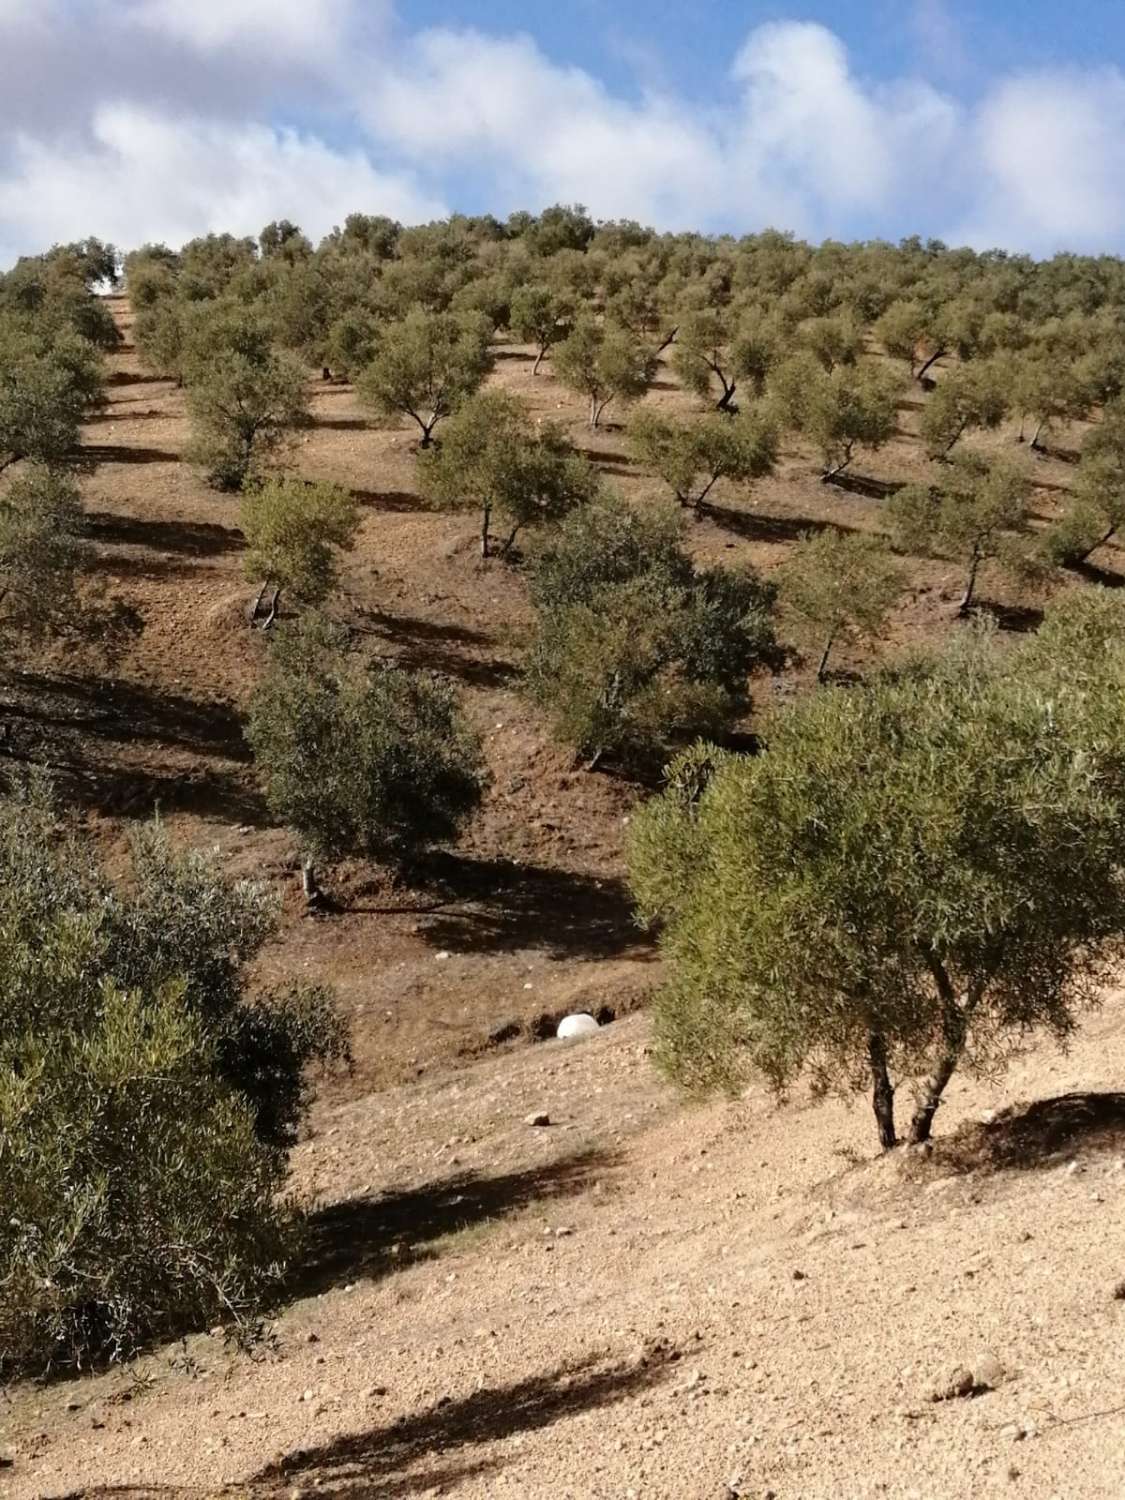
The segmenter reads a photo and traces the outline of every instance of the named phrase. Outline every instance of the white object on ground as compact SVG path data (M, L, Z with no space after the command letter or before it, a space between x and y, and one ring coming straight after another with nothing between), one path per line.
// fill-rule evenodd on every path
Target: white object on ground
M582 1037L596 1033L600 1029L597 1021L591 1014L570 1014L560 1022L557 1029L557 1038L562 1039L570 1039Z

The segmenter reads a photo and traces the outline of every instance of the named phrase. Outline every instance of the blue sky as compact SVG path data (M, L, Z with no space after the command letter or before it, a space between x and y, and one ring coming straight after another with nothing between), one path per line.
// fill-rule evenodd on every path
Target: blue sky
M796 5L654 0L239 0L0 0L0 263L56 240L95 232L125 245L227 228L246 234L285 214L319 237L354 208L414 221L456 210L506 212L556 201L585 201L598 217L630 216L667 228L745 232L773 225L813 238L921 235L1048 255L1058 249L1125 252L1125 6L1105 0L1066 5L1054 0L814 0Z

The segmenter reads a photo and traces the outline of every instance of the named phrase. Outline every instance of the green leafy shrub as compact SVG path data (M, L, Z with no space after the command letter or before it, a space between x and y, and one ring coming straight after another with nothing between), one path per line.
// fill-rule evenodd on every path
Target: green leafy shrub
M772 659L775 646L771 617L773 591L752 573L715 568L696 571L681 545L675 520L650 512L640 515L623 502L610 496L574 514L540 555L531 582L538 615L536 636L527 662L527 691L550 716L557 736L593 764L606 754L636 767L650 764L673 746L705 733L720 735L748 705L748 673Z
M1111 970L1125 926L1121 871L1125 848L1125 611L1118 600L1092 592L1054 605L1039 635L1004 653L981 630L944 657L877 676L856 689L822 689L777 716L767 731L765 752L751 759L700 748L671 765L668 791L642 811L631 830L630 875L642 913L660 922L672 975L658 1007L659 1052L674 1075L693 1088L738 1088L758 1073L782 1088L804 1069L837 1088L870 1086L882 1145L895 1144L894 1090L918 1079L909 1138L925 1141L950 1076L963 1062L994 1067L1014 1039L1038 1027L1063 1039Z
M870 641L879 635L904 586L902 572L889 555L884 542L878 537L829 529L803 534L778 571L781 606L785 620L799 640L815 645L820 652L817 677L823 680L831 651L838 642Z
M430 447L435 426L481 387L493 364L490 346L492 327L487 317L473 313L430 312L415 307L402 319L379 328L373 342L371 358L356 380L357 393L374 409L390 419L405 416L416 423L422 435L422 448Z
M274 611L282 591L291 592L308 605L320 603L335 589L338 578L338 552L351 550L361 520L356 502L345 488L328 482L310 483L290 477L275 477L244 492L241 504L241 526L249 547L244 566L248 578L275 587Z
M305 370L293 356L275 351L267 323L253 312L217 303L189 321L183 365L191 432L188 456L206 470L209 482L217 489L231 491L260 476L289 440L294 430L309 420Z
M494 512L503 517L507 533L500 552L507 555L522 529L555 522L592 497L598 488L598 472L578 454L560 427L549 423L535 425L525 404L505 391L482 391L466 401L445 427L440 445L418 455L423 492L438 504L479 508L481 515L481 556L490 554L490 528Z
M769 411L744 411L733 417L716 414L692 421L680 421L642 408L629 423L629 444L638 462L652 468L669 488L680 505L699 511L715 486L722 478L743 486L774 471L778 453L778 429Z
M246 969L276 925L276 905L259 886L224 879L211 856L175 851L158 825L137 835L128 883L111 883L85 839L60 827L42 783L0 802L0 976L5 992L5 1025L0 1042L0 1142L0 1363L14 1368L124 1354L138 1342L216 1318L242 1318L276 1285L292 1242L294 1211L279 1199L288 1147L309 1103L308 1063L345 1058L346 1037L324 989L306 985L271 994L247 995Z
M479 739L464 721L451 686L431 675L358 659L346 651L343 633L312 614L278 632L265 674L253 697L247 731L271 806L301 837L312 851L332 857L358 853L394 862L407 861L428 845L451 840L481 799L486 780Z

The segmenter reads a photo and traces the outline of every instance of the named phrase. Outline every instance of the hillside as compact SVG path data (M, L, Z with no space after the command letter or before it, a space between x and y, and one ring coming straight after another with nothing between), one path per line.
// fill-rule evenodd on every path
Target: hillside
M5 1494L24 1496L406 1496L716 1500L735 1495L793 1500L1024 1495L1110 1500L1125 1486L1124 1351L1121 1302L1125 1103L1117 1092L1125 1059L1121 997L1116 996L1066 1058L1047 1050L1022 1056L1002 1085L954 1084L934 1154L873 1159L865 1107L796 1099L780 1111L758 1092L736 1105L686 1111L646 1064L644 1018L625 1020L588 1043L554 1043L318 1112L313 1137L296 1152L296 1185L318 1195L314 1251L272 1340L248 1358L205 1334L102 1377L13 1393L3 1443L15 1459ZM996 1389L934 1403L960 1366ZM548 1110L551 1127L525 1126L528 1111Z
M301 435L293 466L303 477L347 484L363 501L364 521L357 548L347 559L340 613L357 624L379 654L446 673L462 686L470 716L484 736L493 787L457 854L438 864L432 889L393 892L368 866L344 867L331 881L342 910L326 922L305 917L292 838L272 825L257 788L238 719L263 658L265 639L245 623L255 588L243 577L237 499L217 493L180 456L188 434L182 391L141 371L130 341L132 317L124 297L111 301L127 341L109 362L109 405L86 427L85 444L98 466L83 487L102 585L136 612L142 627L107 675L96 658L73 665L57 653L38 673L15 674L4 687L10 752L51 763L110 838L158 809L177 837L220 846L232 873L264 876L286 892L286 928L266 960L270 973L302 972L332 981L355 1028L355 1092L408 1077L437 1061L479 1050L495 1027L579 1007L628 1009L648 987L651 950L635 926L622 880L622 833L638 789L621 779L580 771L519 694L519 665L531 618L521 577L501 561L479 564L473 515L434 512L418 497L412 434L376 426L347 385L311 382L315 427ZM802 532L820 526L871 531L880 529L879 499L821 483L814 453L790 440L776 475L754 485L749 499L721 480L704 519L688 524L688 541L697 557L733 564L747 560L769 576ZM544 372L533 378L530 350L501 343L494 380L526 398L535 413L561 420L614 485L638 502L662 496L660 483L628 461L622 430L612 421L591 435L581 401ZM909 583L882 648L885 655L952 634L962 578L956 564L907 557ZM898 437L857 465L868 489L920 477L927 467L914 431L922 398L906 395ZM1034 626L1043 600L985 569L981 602L1013 630ZM1063 457L1038 456L1033 463L1037 515L1049 520L1074 471ZM753 685L762 706L807 687L812 668L805 663ZM699 409L665 366L646 402L688 413ZM975 440L983 448L1013 447L1014 424ZM1112 542L1093 559L1112 571L1120 554ZM1063 453L1081 440L1081 423L1056 439ZM842 649L834 665L844 673L864 663Z
M353 1033L354 1069L322 1081L309 1132L293 1155L293 1188L314 1201L313 1239L278 1323L247 1353L205 1333L105 1375L9 1391L0 1440L6 1495L107 1495L573 1496L800 1497L1120 1496L1125 1485L1121 1277L1125 1022L1116 992L1064 1057L1047 1045L1024 1052L1000 1081L954 1081L934 1152L875 1158L866 1105L753 1092L735 1105L688 1106L651 1068L644 1005L661 974L655 948L635 924L624 880L623 835L642 788L617 775L580 770L519 693L520 664L532 617L518 569L477 559L475 518L430 510L418 495L412 435L375 424L349 385L309 379L316 425L300 434L295 472L346 484L362 502L364 523L335 604L381 654L452 676L485 743L492 788L462 843L409 886L356 861L325 873L332 908L313 917L301 897L296 843L262 804L240 719L268 646L248 625L237 499L213 492L182 455L188 432L182 391L140 369L127 301L111 299L126 341L110 358L109 402L83 429L94 470L82 483L100 582L141 624L112 667L52 650L2 686L8 754L51 765L112 856L135 823L158 811L177 840L219 848L230 874L262 877L285 896L283 930L261 958L262 978L301 975L333 984ZM774 571L803 531L822 526L877 532L885 488L928 472L916 431L922 397L910 387L893 441L857 461L849 488L823 484L813 451L789 439L778 472L746 494L720 483L687 539L695 556ZM620 427L586 428L583 408L522 345L500 342L494 379L555 419L631 501L657 497L659 484L628 459ZM956 565L908 557L909 585L880 649L885 656L952 634L963 579ZM1051 453L1032 457L1036 526L1056 515L1086 423L1057 430ZM985 569L980 598L1006 631L1033 629L1045 598ZM531 1045L570 1009L612 1012L616 1022L591 1043ZM758 709L810 686L814 662L754 682ZM664 364L647 402L685 412L699 410ZM1112 543L1096 553L1086 574L1120 584L1120 553ZM960 1366L974 1373L973 1394L932 1403ZM1013 423L972 441L984 449L1014 448ZM851 673L868 663L841 650L835 668Z

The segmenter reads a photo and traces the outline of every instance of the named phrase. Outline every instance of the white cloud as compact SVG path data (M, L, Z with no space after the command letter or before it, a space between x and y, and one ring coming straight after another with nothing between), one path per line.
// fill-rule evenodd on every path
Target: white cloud
M332 54L340 44L352 10L352 0L126 0L125 16L133 22L169 38L205 52L251 43L267 55L279 48L296 56L315 57Z
M314 137L257 124L229 125L164 117L124 103L101 108L94 118L91 143L83 148L18 139L10 166L0 173L0 262L23 248L93 233L128 248L151 239L175 244L210 230L252 234L273 218L290 217L316 238L353 211L383 213L411 222L445 213L442 202L419 189L407 174L377 171L361 151L337 151Z
M706 216L721 188L721 168L710 133L674 101L652 95L636 106L616 99L584 71L554 66L528 37L495 38L472 32L434 30L422 34L377 73L363 106L372 133L422 163L470 164L492 174L506 205L580 199L600 216L641 216L685 224Z
M1125 248L1125 75L1115 67L1091 72L1064 71L1029 74L1002 82L981 106L972 156L983 180L979 204L962 231L972 243L1021 246L1044 251L1067 248Z
M958 108L924 84L902 85L881 95L866 89L851 75L844 45L818 24L785 22L766 25L752 32L731 70L740 99L725 112L698 110L665 94L648 93L635 103L615 98L585 72L553 65L532 40L439 29L423 33L376 74L364 111L371 132L420 163L469 164L502 185L506 202L580 198L601 216L635 216L673 227L776 223L813 232L825 231L833 213L852 213L886 204L893 191L933 170L957 128Z
M1125 75L1114 69L996 77L975 104L962 103L919 78L873 81L860 75L839 37L820 24L783 20L756 27L733 53L726 85L702 104L655 85L638 96L616 94L587 72L553 62L530 37L392 24L391 0L0 0L0 258L93 231L131 245L151 236L178 240L215 226L247 232L284 213L316 235L351 209L380 209L406 220L432 216L445 200L472 212L581 200L599 217L632 216L663 228L750 230L772 224L813 237L919 233L1039 252L1058 247L1125 249ZM909 0L916 34L929 41L931 73L956 39L945 0ZM316 136L275 126L291 120L317 120Z

